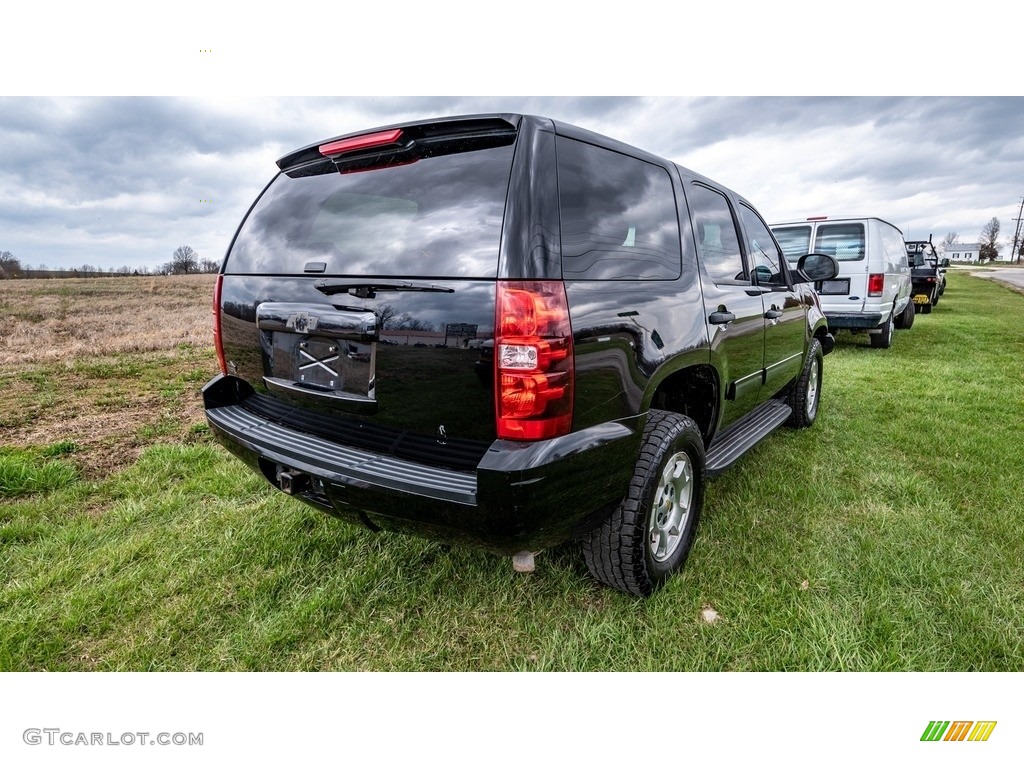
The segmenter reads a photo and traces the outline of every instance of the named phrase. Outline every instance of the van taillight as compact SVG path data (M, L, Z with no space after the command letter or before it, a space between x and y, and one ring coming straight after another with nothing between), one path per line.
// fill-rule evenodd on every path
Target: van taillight
M215 348L221 373L227 375L227 369L223 347L222 339L221 320L221 313L220 309L221 303L222 287L223 275L218 275L216 280L213 301L213 313L214 319L213 323L214 341Z
M883 292L884 282L884 274L870 274L868 280L868 295L871 297L881 296Z
M561 281L510 281L497 283L495 335L495 386L497 434L499 438L518 440L539 440L566 434L571 430L574 375L572 338L567 299Z

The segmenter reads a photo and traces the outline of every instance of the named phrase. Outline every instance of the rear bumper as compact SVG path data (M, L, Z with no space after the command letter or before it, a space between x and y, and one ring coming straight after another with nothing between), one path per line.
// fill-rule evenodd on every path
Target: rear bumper
M882 313L871 313L867 314L859 313L839 313L827 312L825 313L828 324L830 330L843 329L867 329L876 328L881 325L883 318Z
M639 418L608 423L550 440L529 443L495 440L472 473L423 464L337 443L270 420L246 407L246 400L254 394L248 383L222 374L209 382L203 390L207 420L215 436L227 448L275 486L335 516L374 529L392 530L473 546L504 554L547 548L567 540L598 524L608 509L625 494L639 448Z

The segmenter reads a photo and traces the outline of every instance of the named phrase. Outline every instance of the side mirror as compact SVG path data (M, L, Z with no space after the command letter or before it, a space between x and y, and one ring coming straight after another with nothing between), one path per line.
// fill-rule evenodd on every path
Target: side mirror
M795 282L815 282L833 279L838 275L839 267L837 260L830 255L819 253L810 253L801 257L797 264L797 278Z
M950 259L948 258L944 258L943 260L942 258L941 266L944 267L949 267L950 265Z

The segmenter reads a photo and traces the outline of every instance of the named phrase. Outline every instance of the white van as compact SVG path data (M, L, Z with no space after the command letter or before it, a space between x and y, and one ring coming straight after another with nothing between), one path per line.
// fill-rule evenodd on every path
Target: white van
M836 277L817 286L822 306L832 333L844 328L855 333L868 332L872 347L887 348L891 346L894 328L910 328L916 314L911 299L911 271L902 232L895 225L876 217L851 217L833 218L818 216L801 220L775 223L771 228L788 261L794 263L803 255L813 252L831 255L838 261L840 270Z

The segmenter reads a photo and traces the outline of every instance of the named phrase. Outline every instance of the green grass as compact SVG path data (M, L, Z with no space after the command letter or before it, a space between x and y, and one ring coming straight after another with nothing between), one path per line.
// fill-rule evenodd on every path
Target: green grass
M74 444L65 441L33 451L0 448L0 498L21 496L52 491L69 486L77 480L78 473L75 466L52 457L74 452Z
M644 602L598 586L589 577L573 544L539 555L535 574L515 575L507 559L418 539L368 531L335 521L274 490L215 443L202 423L190 426L179 444L152 445L128 468L96 482L66 477L0 499L0 670L1019 670L1024 664L1024 476L1020 464L1024 297L987 281L951 273L948 291L934 312L897 334L891 350L872 350L865 337L841 336L836 351L826 358L820 416L812 430L777 432L709 485L703 517L688 564L662 591ZM76 459L80 450L73 445L2 456L34 468ZM166 381L169 397L195 378L186 372ZM701 618L705 607L718 612L714 624Z

